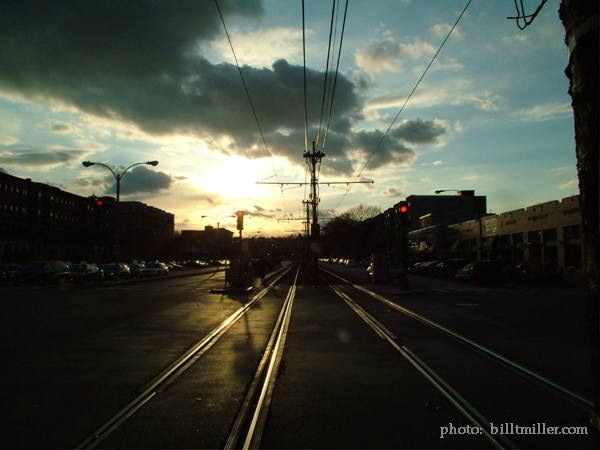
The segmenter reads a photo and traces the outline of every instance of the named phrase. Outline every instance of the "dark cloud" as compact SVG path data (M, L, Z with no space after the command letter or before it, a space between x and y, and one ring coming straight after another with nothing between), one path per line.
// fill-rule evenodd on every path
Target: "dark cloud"
M34 168L38 168L46 166L54 166L73 162L82 158L85 152L80 150L69 150L65 149L45 150L11 146L0 149L0 163L12 166Z
M369 161L368 168L373 169L377 168L385 164L401 164L410 162L415 158L415 153L412 149L407 147L394 137L389 135L382 141L383 132L379 130L373 131L363 131L356 133L355 140L355 145Z
M149 169L143 166L139 166L129 171L121 178L121 195L142 194L147 194L169 189L173 181L173 177L167 173ZM116 192L116 182L113 177L113 187L109 188L109 192Z
M110 185L111 181L115 179L107 177L97 178L87 176L89 177L83 178L79 178L75 180L74 185L86 189L101 188L106 191Z
M447 129L442 124L431 121L427 121L420 119L413 120L407 120L393 130L392 135L397 138L414 144L418 144L433 143L437 141L439 137L446 133Z
M8 174L8 173L4 168L0 167L0 173L3 173Z
M0 74L0 89L43 100L58 99L96 116L129 122L150 134L161 135L173 133L196 135L212 143L212 148L227 154L239 154L253 158L266 156L235 65L226 63L213 64L201 55L202 44L222 35L223 31L214 3L210 1L184 0L173 2L136 1L132 2L28 1L4 1L0 22L0 52L2 59ZM303 67L277 59L270 68L242 67L267 143L274 154L287 157L292 162L301 163L304 149ZM375 149L378 132L355 132L353 125L361 118L364 100L359 93L366 79L354 84L341 73L337 80L333 117L327 143L324 173L351 175L354 168L348 152L356 150L365 154ZM388 138L368 168L410 160L414 152L399 142L422 143L437 139L441 132L431 123L421 121L411 126L404 124ZM307 69L310 141L316 136L322 95L323 71ZM159 173L142 170L127 174L122 190L130 193L169 188L173 180L168 174L150 175L137 179L134 173ZM235 15L256 18L263 14L260 0L219 0L226 18ZM76 157L74 152L22 155L21 160L40 164L56 164ZM229 147L220 147L220 135L230 135L233 141ZM57 132L69 132L67 125L56 124L51 128ZM380 49L383 53L395 50L384 46Z
M51 126L51 130L57 133L62 134L67 134L72 132L73 130L69 125L57 123L58 124L54 124Z
M177 199L186 203L190 203L198 205L206 205L215 206L220 205L222 200L220 196L216 195L202 194L194 194L190 195L179 196Z
M402 192L398 189L394 187L389 187L385 189L380 193L385 197L400 197L402 196Z
M253 211L247 211L249 210L244 211L244 214L249 217L270 218L275 218L279 216L281 209L279 208L273 209L269 209L262 207L258 205L253 205Z

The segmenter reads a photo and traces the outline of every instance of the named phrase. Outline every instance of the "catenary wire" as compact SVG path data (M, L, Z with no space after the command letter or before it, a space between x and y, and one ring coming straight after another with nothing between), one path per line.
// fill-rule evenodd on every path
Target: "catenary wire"
M446 35L444 39L419 78L402 105L400 109L391 122L386 131L379 140L375 148L371 153L359 171L356 177L357 179L361 177L363 172L370 162L393 127L409 101L435 60L466 11L473 0L468 0L465 6L452 26ZM350 191L352 185L350 185L347 190L334 209L335 211L339 207Z
M304 107L304 152L306 153L308 150L308 114L307 87L306 64L306 58L305 35L305 4L304 0L302 0L301 4L302 12L302 37L303 59L303 85Z
M332 8L330 24L329 33L328 46L324 79L322 98L321 108L320 112L319 125L315 142L316 147L319 147L320 135L322 126L324 107L325 109L328 82L329 63L332 46L332 34L335 15L335 10L336 0L332 0Z
M523 0L520 0L520 7L516 0L514 0L515 7L517 11L517 17L507 17L507 19L514 19L519 29L523 30L532 23L543 7L547 0L542 0L541 2L533 13L526 16L524 7ZM523 24L520 23L522 19Z
M346 0L343 19L342 23L342 27L338 49L337 63L331 95L327 123L323 139L322 145L322 149L325 149L328 133L330 127L332 114L337 81L339 71L339 67L341 56L342 46L344 35L346 21L348 9L348 0Z
M222 11L219 4L218 0L214 0L220 18L230 47L233 55L240 78L254 118L266 153L271 157L271 167L276 178L279 183L279 178L275 170L272 159L274 155L270 150L266 142L262 128L257 114L256 109L248 88L242 71L237 58L229 33L227 29ZM284 210L287 211L283 188L280 189L281 192Z

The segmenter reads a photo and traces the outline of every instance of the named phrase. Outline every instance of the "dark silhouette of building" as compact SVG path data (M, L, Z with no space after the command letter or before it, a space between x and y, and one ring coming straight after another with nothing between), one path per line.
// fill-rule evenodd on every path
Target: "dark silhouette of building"
M94 252L96 228L95 217L95 203L90 199L73 194L52 186L17 177L4 173L0 173L0 261L19 261L35 259L75 259L82 258Z
M476 196L473 190L458 191L458 195L411 195L405 198L409 205L409 219L410 223L409 228L412 230L421 228L422 226L443 225L448 225L478 218L486 213L486 196ZM393 207L398 209L398 203Z
M211 226L205 226L204 230L181 230L181 236L184 247L184 254L189 258L209 258L218 259L227 258L231 257L233 232L225 228L220 228L216 229Z
M117 204L113 197L83 197L43 183L39 183L0 172L0 262L19 261L38 259L87 260L102 261L157 257L174 234L174 215L139 202L122 202Z

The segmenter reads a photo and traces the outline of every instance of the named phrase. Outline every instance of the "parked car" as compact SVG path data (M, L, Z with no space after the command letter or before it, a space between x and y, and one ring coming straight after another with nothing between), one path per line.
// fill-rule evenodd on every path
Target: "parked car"
M469 263L461 269L458 270L455 275L455 279L465 281L474 281L474 271L475 263Z
M14 280L17 283L26 283L39 284L54 283L63 280L67 280L69 276L69 267L66 262L57 260L52 260L48 261L35 261L22 264L19 268L15 275Z
M128 265L124 263L110 263L102 265L102 269L104 272L104 276L106 280L110 280L129 279L131 276L131 271Z
M424 262L420 265L419 266L417 270L417 273L421 275L431 275L432 273L431 269L437 264L441 261L430 261Z
M93 263L80 263L78 264L71 264L69 274L69 280L73 283L77 284L85 282L89 282L102 283L104 280L104 272L97 264Z
M13 281L20 268L20 265L15 263L10 264L6 264L0 265L0 280L8 282Z
M146 264L145 268L140 271L140 277L164 276L168 275L169 270L166 264L161 262L152 262Z
M470 262L464 259L455 258L446 260L434 266L433 271L434 276L437 276L443 278L455 278L456 272L466 266Z
M417 273L418 271L419 266L424 263L422 261L418 261L409 265L408 270L409 273Z
M142 271L145 267L145 264L142 262L137 262L129 265L130 271L131 276L135 277L139 277L141 273L141 269Z
M175 261L169 261L171 262L167 263L169 270L183 270L184 268L184 267Z
M482 283L490 283L506 281L508 276L508 273L505 267L501 262L493 260L483 260L471 263L456 272L455 278L459 280L472 281Z

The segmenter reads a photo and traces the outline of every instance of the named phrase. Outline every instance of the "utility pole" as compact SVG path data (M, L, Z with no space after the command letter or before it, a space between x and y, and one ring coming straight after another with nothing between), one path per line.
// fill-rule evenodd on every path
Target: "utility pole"
M303 155L309 165L311 172L311 193L309 197L309 203L312 208L312 221L310 231L310 237L313 242L318 239L320 232L320 227L318 223L318 204L320 200L318 196L318 183L317 164L320 165L322 158L326 155L322 152L316 150L315 140L312 143L312 152L305 152Z
M300 182L296 183L292 182L257 182L257 184L276 184L280 185L282 190L284 185L292 185L301 186L310 184L310 192L309 199L302 202L306 207L306 219L307 223L306 227L308 256L312 256L313 267L315 272L315 283L318 271L317 260L317 256L320 251L318 244L319 242L320 230L318 214L319 194L318 186L322 184L326 185L345 184L345 185L356 184L373 183L373 180L349 181L323 182L319 182L318 177L318 168L325 153L317 150L314 140L312 143L312 151L307 151L303 153L303 157L307 160L311 173L310 183ZM309 216L312 211L312 217Z

